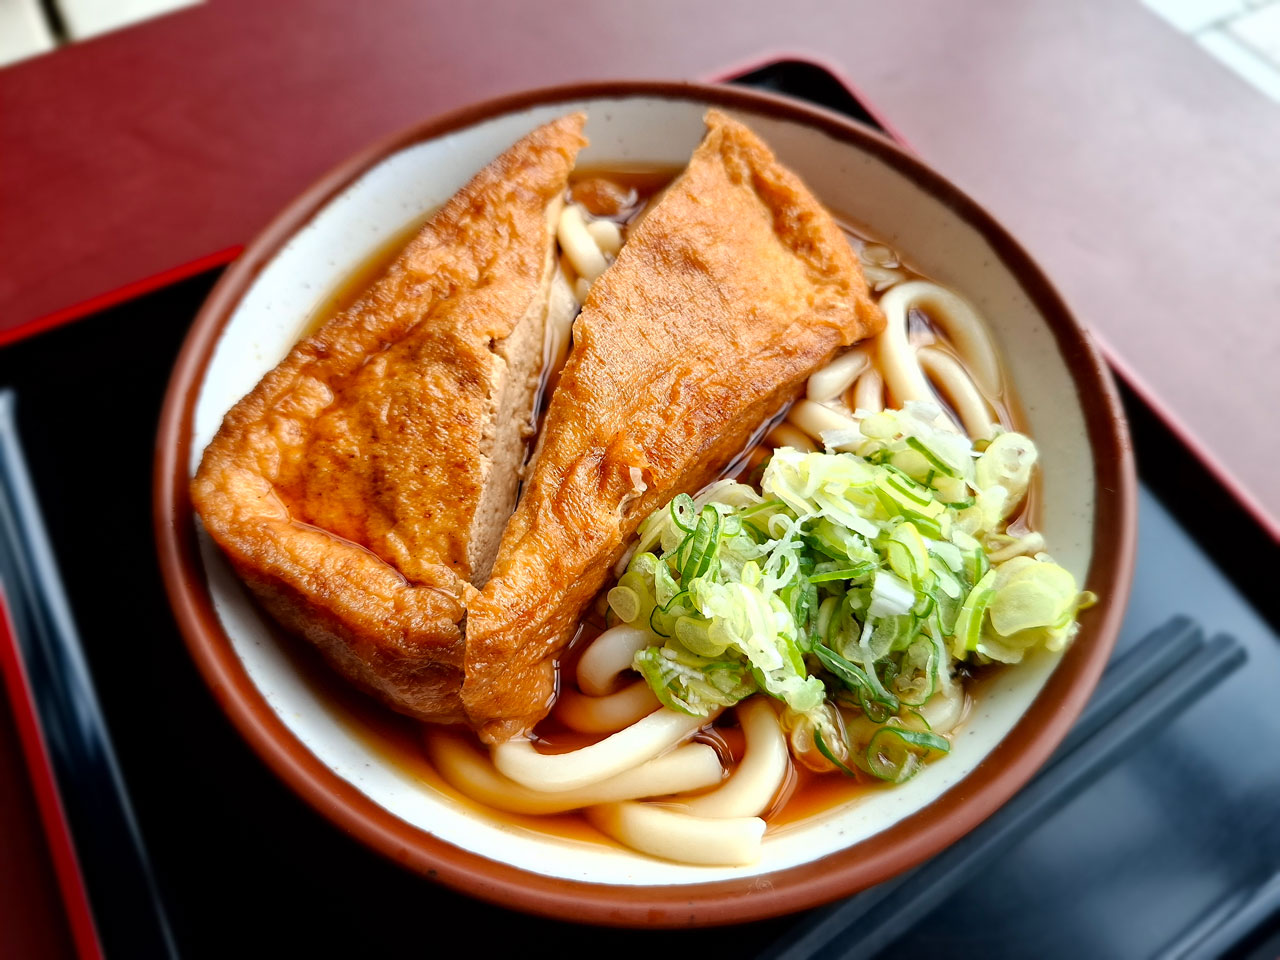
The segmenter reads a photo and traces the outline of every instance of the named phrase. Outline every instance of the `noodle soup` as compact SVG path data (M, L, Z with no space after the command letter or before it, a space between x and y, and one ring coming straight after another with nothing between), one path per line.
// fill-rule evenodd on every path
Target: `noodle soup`
M161 565L178 624L199 669L244 740L287 785L346 834L409 869L465 893L563 920L670 927L762 919L846 896L909 868L944 848L1013 795L1060 741L1093 687L1119 630L1133 559L1136 490L1120 406L1103 363L1040 269L990 216L931 169L856 126L796 104L727 87L624 82L528 93L423 124L403 137L356 156L286 208L227 273L193 326L167 394L157 450L156 529ZM685 167L711 105L728 109L749 125L828 208L851 214L867 233L909 256L921 273L961 292L993 330L1023 419L1043 456L1034 523L1075 581L1106 589L1097 608L1082 616L1081 634L1063 653L1033 652L1019 665L961 679L971 706L950 738L950 750L903 784L864 784L790 762L796 783L782 813L766 810L767 834L752 865L693 865L662 859L607 836L580 811L533 816L502 813L462 794L437 774L423 747L424 727L358 692L288 623L282 632L188 501L191 479L230 410L297 347L298 336L337 278L351 276L413 219L428 216L519 138L574 109L588 113L591 144L578 158L583 165ZM607 596L623 546L611 537L608 557L589 578ZM713 723L733 751L737 711L726 707ZM621 537L677 490L649 495ZM553 671L521 709L552 703ZM713 458L720 465L747 438L722 421L734 436ZM756 485L765 476L758 461L733 474ZM743 277L754 291L771 289L730 264L719 275ZM575 596L573 607L589 620L600 613ZM559 411L543 436L562 435ZM299 649L320 682L294 663ZM709 476L678 488L696 494ZM680 242L668 218L660 234Z
M798 650L828 689L816 721L771 691L758 666L744 657L734 684L696 705L662 684L662 670L707 670L714 642L695 652L661 628L656 596L646 612L633 610L638 556L669 557L680 554L673 541L698 536L698 518L739 519L769 501L759 493L777 449L799 467L807 457L839 454L885 465L885 477L902 479L904 493L946 504L945 511L892 514L895 531L911 530L898 552L909 558L913 547L953 581L951 634L968 598L992 568L1020 557L1048 564L1034 518L1034 449L1021 435L1016 398L987 327L964 298L907 267L902 253L845 228L888 324L881 335L846 350L809 379L805 392L770 420L713 485L651 517L559 663L555 707L526 739L489 749L460 729L427 725L415 739L402 717L379 723L366 703L352 721L381 752L436 790L511 825L581 842L621 843L649 855L688 863L747 864L757 859L762 838L912 776L925 763L943 761L950 739L965 721L982 676L1021 656L1020 650L971 647L963 660L950 655L948 638L933 636L932 651L918 656L916 635L887 661L857 661L831 648ZM558 284L573 306L547 327L540 399L535 407L535 432L572 343L571 323L595 279L607 268L677 170L596 170L576 174L556 226L560 252ZM958 551L934 521L969 509L979 489L920 436L951 438L977 461L998 442L1007 499L982 531L981 570L943 569ZM830 621L845 599L818 584L842 583L834 550L819 548L805 575L817 607L805 614ZM1070 585L1058 607L1071 612L1089 600ZM757 513L775 526L758 535L776 543L780 513ZM894 411L904 411L913 432L905 441ZM883 576L911 582L897 565L884 564ZM1060 647L1072 632L1064 623L1050 639ZM925 476L906 465L908 456L925 460ZM920 675L902 684L904 669Z

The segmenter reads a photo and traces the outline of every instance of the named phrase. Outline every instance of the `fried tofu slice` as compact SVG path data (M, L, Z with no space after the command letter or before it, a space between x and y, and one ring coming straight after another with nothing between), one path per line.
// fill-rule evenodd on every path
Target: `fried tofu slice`
M514 507L542 361L543 335L555 266L554 226L582 137L585 116L574 113L534 131L488 165L437 212L361 299L298 344L228 415L205 453L192 486L192 499L207 529L266 608L285 627L308 638L343 675L403 713L430 721L465 722L460 696L464 664L462 627L467 601L487 577L502 531Z
M707 114L707 134L686 168L630 236L615 262L593 285L573 329L574 344L546 413L539 450L520 502L503 536L491 579L467 605L465 676L461 695L473 726L488 742L500 742L527 730L547 713L555 697L555 663L644 517L680 492L694 492L718 475L760 426L796 396L806 380L841 348L880 331L884 324L845 236L826 210L749 129L719 111Z

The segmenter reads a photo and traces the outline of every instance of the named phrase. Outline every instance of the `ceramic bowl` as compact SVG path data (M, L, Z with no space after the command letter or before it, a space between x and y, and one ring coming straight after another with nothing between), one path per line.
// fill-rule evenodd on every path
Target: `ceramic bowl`
M1126 601L1133 557L1135 484L1127 435L1114 385L1098 354L1035 263L988 214L939 175L874 132L841 117L782 98L730 88L670 83L614 83L543 90L489 102L423 124L351 158L290 204L226 272L194 324L173 374L158 440L156 522L161 563L181 631L215 695L248 742L299 794L344 830L405 865L461 890L509 906L575 920L638 925L736 922L809 907L881 882L937 853L995 811L1039 768L1078 716L1110 653ZM487 816L376 747L359 716L328 695L281 640L192 516L187 482L226 411L281 359L337 284L413 221L442 203L487 162L534 127L571 110L587 111L590 142L578 164L683 164L702 135L704 112L714 105L748 122L837 216L904 253L922 272L959 291L985 315L1001 348L1043 463L1042 527L1055 557L1102 600L1082 615L1080 636L1063 655L1039 657L1002 673L986 687L948 756L898 788L872 791L854 802L767 834L761 862L746 868L697 867L662 862L608 843L542 834Z

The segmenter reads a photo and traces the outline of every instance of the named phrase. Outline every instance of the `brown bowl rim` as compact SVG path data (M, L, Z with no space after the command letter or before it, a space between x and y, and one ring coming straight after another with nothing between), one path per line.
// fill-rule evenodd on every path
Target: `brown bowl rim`
M762 919L808 908L871 887L933 856L979 824L1025 784L1062 740L1091 694L1112 650L1128 599L1136 539L1136 478L1127 427L1116 386L1101 356L1032 258L977 202L882 135L839 114L773 94L692 82L614 81L543 88L487 100L421 123L363 150L331 170L284 208L219 280L200 311L180 351L163 404L156 446L154 520L162 576L181 632L216 700L261 758L317 811L385 856L436 881L493 903L555 918L611 925L675 927ZM215 613L198 550L188 486L191 423L200 384L219 335L245 290L288 238L335 195L376 162L409 145L518 110L565 101L636 97L689 100L803 123L864 150L890 164L952 210L985 238L1050 324L1081 401L1095 464L1096 501L1093 553L1085 585L1102 599L1081 617L1081 632L1016 726L973 771L933 802L889 828L845 850L770 874L691 885L637 886L588 883L539 875L474 854L403 822L331 771L288 730L247 675Z

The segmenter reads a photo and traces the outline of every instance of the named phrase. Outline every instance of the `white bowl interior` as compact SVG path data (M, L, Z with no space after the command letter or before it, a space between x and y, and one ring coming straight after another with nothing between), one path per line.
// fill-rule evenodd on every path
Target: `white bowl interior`
M607 884L688 884L769 872L813 860L870 837L930 803L973 770L1015 725L1056 665L1057 657L1041 656L1003 672L988 686L948 755L896 790L878 791L836 810L768 834L761 862L746 868L696 867L666 863L615 848L542 836L482 817L425 784L374 751L294 669L259 611L212 542L201 531L201 549L217 614L248 674L287 727L330 769L394 815L461 848L539 874ZM329 203L266 264L237 307L215 348L195 409L191 472L226 411L283 357L335 285L412 221L444 202L482 166L534 127L573 109L587 110L590 145L580 156L580 166L619 162L682 165L702 136L704 104L683 100L636 98L569 102L511 113L402 150L380 162ZM739 113L836 214L899 250L924 272L964 294L987 319L1001 347L1043 462L1042 526L1055 557L1082 581L1090 560L1094 497L1093 464L1082 411L1071 379L1049 326L994 250L952 210L878 158L802 124L749 113Z

